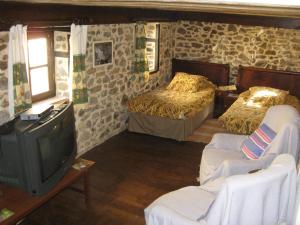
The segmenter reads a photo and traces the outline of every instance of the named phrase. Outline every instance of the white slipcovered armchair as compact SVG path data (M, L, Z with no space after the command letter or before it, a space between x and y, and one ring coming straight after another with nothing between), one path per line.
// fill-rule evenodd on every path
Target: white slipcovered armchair
M200 167L200 175L199 180L201 185L207 182L223 176L226 177L231 175L244 174L250 171L267 167L277 155L284 153L288 153L294 156L297 161L298 159L298 154L300 146L300 115L294 107L287 105L278 105L269 108L262 122L268 125L272 130L276 132L276 135L274 139L266 149L266 154L259 159L253 160L248 159L241 150L242 143L248 136L244 135L226 134L220 133L214 135L211 141L204 149L202 155Z
M294 157L288 154L282 154L277 157L268 168L255 173L243 175L238 175L226 178L222 177L201 186L189 186L167 194L160 197L145 209L145 217L147 225L276 225L281 224L292 225L294 210L296 191L297 175Z

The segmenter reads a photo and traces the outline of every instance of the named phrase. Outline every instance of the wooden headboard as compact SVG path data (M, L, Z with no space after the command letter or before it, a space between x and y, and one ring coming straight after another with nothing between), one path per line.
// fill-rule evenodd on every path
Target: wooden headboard
M240 66L239 68L237 80L237 87L239 92L247 90L253 86L264 86L271 87L284 90L288 90L290 94L300 98L300 73L296 72L292 72L275 70L266 69L250 67L246 67Z
M173 59L172 62L172 78L176 73L177 72L184 72L197 75L201 75L207 77L210 81L219 86L222 85L228 85L229 81L229 73L230 69L228 64L221 64L204 62L191 60L187 60Z

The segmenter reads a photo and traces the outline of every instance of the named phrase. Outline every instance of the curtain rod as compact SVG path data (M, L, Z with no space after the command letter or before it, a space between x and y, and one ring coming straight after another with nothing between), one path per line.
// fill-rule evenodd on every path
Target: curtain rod
M71 25L61 25L45 26L41 26L27 25L28 28L27 29L28 32L45 32L50 31L48 32L57 31L68 31L66 32L70 31L70 29Z
M56 25L50 26L52 25L48 26L38 26L26 25L29 27L27 28L40 29L55 28L69 28L72 26L70 25Z
M11 25L9 26L20 24L27 25L28 28L44 29L49 28L70 28L71 24L82 25L87 24L91 24L92 20L84 17L85 18L75 18L68 20L57 20L39 21L30 21L14 20L16 21L1 19L0 17L0 24Z

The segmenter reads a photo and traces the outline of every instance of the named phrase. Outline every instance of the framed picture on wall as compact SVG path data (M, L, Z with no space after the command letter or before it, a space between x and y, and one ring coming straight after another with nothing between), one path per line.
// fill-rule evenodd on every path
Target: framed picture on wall
M96 41L94 42L93 43L93 66L96 67L104 65L108 65L113 63L113 42L111 41Z

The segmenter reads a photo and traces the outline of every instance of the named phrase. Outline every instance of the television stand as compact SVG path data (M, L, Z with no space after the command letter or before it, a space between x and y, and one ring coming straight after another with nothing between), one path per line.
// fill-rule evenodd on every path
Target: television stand
M32 196L28 193L19 188L8 186L0 183L0 190L3 194L0 200L0 211L5 208L13 212L14 214L0 223L0 225L12 225L17 223L32 212L50 200L65 189L70 188L81 193L85 195L85 202L88 208L90 203L89 200L90 200L89 195L90 195L89 188L89 174L91 167L96 163L88 160L79 159L78 158L77 163L79 160L82 162L78 169L71 168L66 174L48 193L41 196ZM83 180L83 189L72 188L72 185L76 182L82 178Z

